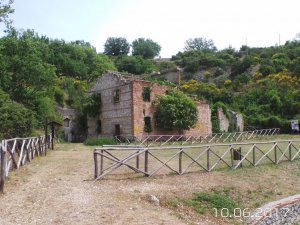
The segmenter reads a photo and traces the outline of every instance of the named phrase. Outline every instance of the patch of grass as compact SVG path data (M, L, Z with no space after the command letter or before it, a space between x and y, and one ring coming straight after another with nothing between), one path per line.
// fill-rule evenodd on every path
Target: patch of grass
M93 137L91 138L87 138L84 142L85 145L92 146L111 145L115 145L116 143L115 139L111 137L103 137L97 138Z
M177 207L179 203L177 199L175 198L170 198L172 199L168 199L166 202L166 205L171 207L176 208Z
M193 193L192 198L190 199L182 199L183 202L187 205L193 208L194 210L200 214L204 214L208 211L213 212L213 209L218 209L227 208L231 214L235 210L233 209L237 207L237 205L236 201L230 196L230 189L226 188L220 191L216 190L212 190L211 192L199 192Z

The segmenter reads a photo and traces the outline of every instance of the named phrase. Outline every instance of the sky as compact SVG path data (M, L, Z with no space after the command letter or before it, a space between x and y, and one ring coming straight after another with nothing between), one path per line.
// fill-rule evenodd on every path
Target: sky
M83 40L95 46L98 52L103 52L103 45L108 37L125 37L130 43L139 37L150 38L162 46L160 57L168 58L183 50L186 39L200 37L213 40L218 49L223 49L231 46L237 49L246 44L251 47L262 47L283 44L288 40L292 40L300 30L300 15L299 10L300 0L179 0L51 0L15 0L13 6L15 13L11 17L14 27L21 29L33 29L39 34L55 39L63 39L67 41Z

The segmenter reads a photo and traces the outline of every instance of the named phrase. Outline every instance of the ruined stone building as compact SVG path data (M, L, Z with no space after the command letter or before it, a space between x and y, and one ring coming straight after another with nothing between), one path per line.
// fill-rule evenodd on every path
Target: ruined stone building
M75 142L84 140L85 136L81 137L80 135L78 135L79 128L78 130L78 122L77 118L80 112L78 109L65 108L58 106L56 106L56 111L61 115L63 120L62 129L64 133L64 139L69 142Z
M141 80L138 76L122 74L118 72L113 72L109 71L102 75L96 82L91 91L91 93L98 94L100 95L102 104L101 109L101 114L95 118L88 117L88 136L104 136L123 135L138 136L152 134L177 134L177 131L167 131L159 129L155 126L154 116L155 108L153 103L157 94L165 94L170 87L147 81ZM211 111L209 106L205 101L197 102L199 116L195 128L184 132L185 135L190 135L197 136L211 134L212 130L211 119ZM152 132L150 133L145 132L145 126L149 126L150 124L152 128Z
M181 75L182 71L183 70L178 67L173 67L175 68L165 69L160 72L156 72L152 74L151 73L151 77L156 79L159 80L166 80L175 83L180 83Z
M236 132L243 132L244 130L244 122L242 114L229 110L227 112L228 115L227 116L221 107L220 106L217 110L217 117L219 121L219 128L221 132L228 132L229 130L230 122L232 122L234 126ZM229 117L231 118L228 118Z

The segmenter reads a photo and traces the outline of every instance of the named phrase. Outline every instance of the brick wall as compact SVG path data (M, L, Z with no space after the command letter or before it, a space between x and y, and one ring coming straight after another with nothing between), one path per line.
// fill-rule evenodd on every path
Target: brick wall
M105 73L96 83L92 90L92 92L101 94L101 99L102 103L101 110L101 115L97 118L88 118L88 136L111 136L115 135L115 125L119 124L121 131L121 135L132 135L132 89L130 80L124 79L120 74L116 73ZM118 88L120 91L120 103L114 103L113 97L114 93ZM101 133L97 133L97 121L101 119L102 131Z
M101 115L96 118L88 118L88 136L111 136L115 135L115 125L119 123L121 130L121 135L132 135L137 136L148 135L149 133L144 132L144 117L151 117L152 132L149 134L156 135L178 134L177 131L167 131L156 128L154 118L154 114L155 110L153 102L154 102L158 94L165 94L170 87L146 81L140 80L136 77L124 76L117 72L109 72L102 75L91 90L92 93L100 93L102 102ZM195 128L194 128L189 131L183 132L187 135L193 135L195 136L211 134L211 112L209 106L206 102L198 102L199 117ZM142 95L144 87L151 87L150 102L144 101ZM113 99L114 93L118 88L120 91L120 103L114 103ZM98 134L98 120L101 120L102 132Z
M198 120L196 126L195 124L195 128L193 128L187 131L184 131L184 134L188 136L188 135L195 136L204 136L212 133L211 114L211 110L208 103L204 101L200 101L202 102L197 102L198 114Z
M155 127L154 115L155 109L153 103L155 101L157 93L158 94L165 94L168 89L170 89L170 87L150 82L144 81L133 81L132 86L133 92L133 134L136 136L146 135L149 133L144 132L144 117L149 116L147 117L151 117L152 132L150 134L164 134L173 133L171 132L163 131ZM152 101L148 102L143 101L142 92L143 94L143 88L145 87L151 87L150 100Z
M143 81L134 81L133 84L133 127L134 135L137 136L148 135L148 133L144 132L144 117L147 116L151 117L152 129L151 135L175 135L179 133L176 131L168 131L160 129L155 126L154 115L155 109L153 103L155 99L157 94L165 94L170 87L149 82ZM206 102L202 101L197 103L198 111L199 112L198 117L198 121L195 127L188 131L184 131L184 135L190 135L197 136L211 134L212 130L211 119L211 111L209 106ZM151 102L144 102L142 95L143 89L146 85L152 88L151 95Z

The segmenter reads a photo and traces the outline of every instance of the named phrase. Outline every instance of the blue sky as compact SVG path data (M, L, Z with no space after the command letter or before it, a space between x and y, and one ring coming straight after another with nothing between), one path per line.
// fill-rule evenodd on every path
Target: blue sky
M96 47L98 52L102 52L105 41L108 37L125 37L130 42L139 37L151 38L162 46L161 57L170 57L183 49L185 40L196 37L202 37L213 39L217 47L221 49L230 45L237 49L242 45L247 43L251 47L268 46L278 44L280 35L281 45L287 40L293 39L300 30L300 15L299 10L300 2L296 0L275 0L271 1L265 0L179 0L64 0L15 0L13 6L15 13L11 17L14 21L14 26L18 28L33 29L40 34L53 38L63 39L67 41L84 40L89 42Z

